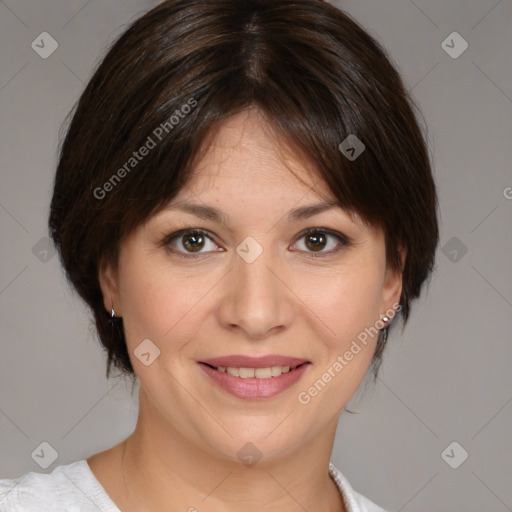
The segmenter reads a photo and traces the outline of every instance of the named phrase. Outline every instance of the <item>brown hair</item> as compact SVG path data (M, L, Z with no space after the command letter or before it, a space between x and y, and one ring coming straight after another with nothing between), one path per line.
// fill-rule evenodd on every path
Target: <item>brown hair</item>
M249 107L256 107L290 146L316 164L320 175L347 211L354 211L367 223L384 229L387 265L402 272L401 316L405 327L413 301L432 271L438 238L437 199L426 143L414 111L419 112L384 49L347 14L320 0L167 0L138 19L115 41L91 78L74 109L59 156L49 220L51 234L70 282L93 311L100 340L107 352L107 378L112 365L135 378L125 343L122 321L112 322L104 306L98 279L99 268L107 262L116 267L121 239L160 210L179 192L191 174L193 162L208 134L222 120ZM347 158L338 147L351 133L365 144L365 150L354 161ZM371 365L376 378L389 327L381 330ZM398 247L404 247L408 253L403 269Z

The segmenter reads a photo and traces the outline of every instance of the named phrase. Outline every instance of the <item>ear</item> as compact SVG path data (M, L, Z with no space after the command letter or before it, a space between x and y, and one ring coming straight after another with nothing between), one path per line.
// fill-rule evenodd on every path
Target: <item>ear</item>
M395 310L394 304L399 304L402 290L402 281L403 275L399 270L395 270L388 267L386 270L382 291L381 310L382 315L387 312ZM402 263L402 269L404 268L407 254L406 248L400 246L399 251Z
M104 263L100 265L98 276L100 287L103 297L103 301L106 311L110 314L112 306L116 312L116 316L121 316L118 288L118 273L110 264Z

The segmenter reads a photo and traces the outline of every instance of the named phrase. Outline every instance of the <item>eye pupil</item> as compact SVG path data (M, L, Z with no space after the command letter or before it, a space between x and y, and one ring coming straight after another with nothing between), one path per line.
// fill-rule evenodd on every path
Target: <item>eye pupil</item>
M322 249L324 248L326 243L326 239L325 235L316 233L315 233L308 235L306 239L306 245L311 249ZM315 241L311 244L310 245L310 240L314 240Z
M193 233L191 234L187 234L183 236L183 244L186 249L191 251L196 252L202 248L204 244L204 238L202 234ZM198 246L193 244L198 243ZM191 244L192 241L192 246Z

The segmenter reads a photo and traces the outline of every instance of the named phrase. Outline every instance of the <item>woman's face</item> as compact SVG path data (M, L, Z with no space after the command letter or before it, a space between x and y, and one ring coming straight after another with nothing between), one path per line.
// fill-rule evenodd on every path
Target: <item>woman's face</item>
M129 354L141 386L141 413L162 429L175 432L202 450L234 461L240 449L250 442L267 458L282 456L313 440L326 440L334 434L338 415L365 376L375 350L380 319L398 304L401 290L401 276L386 271L384 233L370 228L337 207L323 210L311 216L292 214L297 209L336 200L311 167L288 156L284 161L254 110L233 116L224 123L195 170L194 176L170 205L132 233L121 245L118 272L107 268L100 277L106 308L110 309L112 300L117 315L123 317ZM196 214L177 207L177 201L197 205ZM223 221L201 214L208 208L217 210ZM172 239L172 233L187 229L203 230L200 234L182 233ZM289 167L307 182L307 186L290 172ZM307 363L286 373L286 367ZM309 228L317 228L317 233L304 234Z

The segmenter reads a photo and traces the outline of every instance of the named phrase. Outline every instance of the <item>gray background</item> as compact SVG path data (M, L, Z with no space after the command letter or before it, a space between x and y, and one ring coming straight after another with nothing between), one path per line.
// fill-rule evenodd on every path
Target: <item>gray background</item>
M441 238L435 274L423 298L415 304L411 319L402 336L398 330L390 339L377 385L348 404L360 414L342 416L332 460L348 478L353 487L388 509L404 511L512 511L512 338L512 272L511 268L512 186L512 4L510 0L434 1L406 0L336 1L385 45L424 113L440 196ZM108 44L134 18L159 2L142 0L6 0L0 3L0 113L1 117L0 166L1 179L0 208L1 259L0 264L0 477L16 477L28 471L46 472L116 444L130 434L136 424L137 395L123 379L105 380L105 360L96 340L88 312L68 287L55 255L45 251L46 222L56 161L59 128ZM44 440L56 449L59 458L44 471L30 455ZM451 58L440 44L455 30L470 44L459 58ZM56 51L44 60L30 46L45 30L59 43ZM444 458L455 466L465 449L469 457L455 470L440 455L454 440L459 444Z

